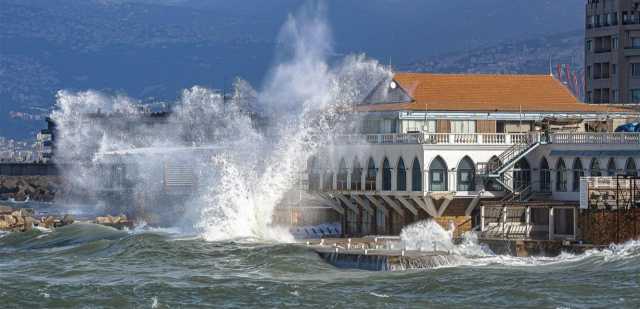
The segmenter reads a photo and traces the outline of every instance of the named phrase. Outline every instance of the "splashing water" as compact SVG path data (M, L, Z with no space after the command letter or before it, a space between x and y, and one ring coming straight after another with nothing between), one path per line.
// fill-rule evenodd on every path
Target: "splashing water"
M163 187L158 181L158 161L175 160L193 163L200 179L197 194L185 204L185 217L176 221L196 231L207 240L249 238L265 240L288 241L292 238L287 231L271 226L274 209L294 186L307 159L326 145L334 132L351 125L341 111L360 101L380 81L390 77L391 73L376 62L361 55L348 56L341 60L330 60L333 55L331 33L326 21L324 8L320 3L303 7L296 15L290 15L279 35L276 63L268 75L261 90L256 91L244 80L235 81L231 103L213 90L197 86L184 90L164 126L142 126L131 128L123 124L105 123L89 114L98 111L114 114L133 122L142 119L140 102L125 96L111 96L94 91L76 92L60 91L52 117L59 127L57 162L71 162L79 160L98 162L105 159L94 154L114 154L120 161L118 154L127 154L128 164L135 166L139 176L128 178L135 196L160 196ZM99 169L75 165L64 172L64 178L81 191L91 193L99 190L101 176ZM178 150L194 146L211 150L205 157ZM252 112L261 115L266 124L256 126Z

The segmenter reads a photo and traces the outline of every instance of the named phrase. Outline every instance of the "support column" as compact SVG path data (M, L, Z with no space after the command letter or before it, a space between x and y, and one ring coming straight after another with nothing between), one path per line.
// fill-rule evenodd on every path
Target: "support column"
M527 238L530 238L531 225L531 209L528 205L526 208L526 234Z
M483 232L484 232L485 228L485 206L481 206L480 211L480 226L481 224L480 231Z
M549 212L549 240L552 240L554 237L554 232L555 234L554 227L554 208L552 207L550 207Z

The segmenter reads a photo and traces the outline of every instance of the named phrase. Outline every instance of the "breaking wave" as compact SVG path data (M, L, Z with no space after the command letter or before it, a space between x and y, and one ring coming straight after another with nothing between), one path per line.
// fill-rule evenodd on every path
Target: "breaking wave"
M534 256L530 257L517 257L506 255L497 255L487 246L479 243L476 233L470 232L464 233L460 242L455 243L453 238L454 226L446 229L433 220L419 222L406 227L401 232L401 246L407 250L430 251L435 250L449 252L459 258L447 260L432 268L470 266L477 267L488 266L486 267L505 266L522 267L545 266L588 263L594 265L612 263L627 263L640 260L640 240L634 240L621 244L613 244L605 249L591 249L582 254L573 254L564 252L555 257Z
M169 220L189 232L194 231L209 241L248 238L287 242L293 239L286 229L274 227L271 221L274 209L295 186L308 158L318 152L341 126L350 126L341 112L362 99L380 81L391 76L387 69L362 55L352 55L339 60L333 59L332 40L323 5L319 3L304 6L297 14L289 16L279 35L276 62L259 90L255 90L248 82L238 79L234 85L233 97L229 99L213 90L197 86L184 90L166 124L161 127L114 127L96 120L95 113L116 115L121 119L140 120L145 109L137 100L123 95L110 95L92 90L81 92L59 91L56 107L51 116L57 123L59 133L57 159L61 162L89 161L96 162L118 162L126 155L129 164L139 171L138 176L126 176L134 196L154 200L163 190L158 173L158 161L174 160L195 163L194 170L200 178L197 195L180 205L169 205L185 209L183 216ZM87 165L75 166L64 171L64 178L76 190L94 195L103 184L100 170ZM206 156L189 154L189 149L209 150ZM129 205L122 211L129 212L134 205ZM152 207L144 212L156 211Z

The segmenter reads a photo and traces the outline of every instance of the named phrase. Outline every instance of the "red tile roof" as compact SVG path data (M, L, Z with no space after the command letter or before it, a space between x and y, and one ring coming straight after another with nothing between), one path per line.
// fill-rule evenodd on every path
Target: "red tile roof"
M366 111L416 110L445 111L476 111L487 112L491 111L524 112L604 112L623 111L617 108L605 105L597 105L581 103L563 84L550 75L494 75L458 74L398 73L393 77L399 86L413 98L413 102L389 104L378 104L359 106L357 110ZM384 88L388 85L379 85Z

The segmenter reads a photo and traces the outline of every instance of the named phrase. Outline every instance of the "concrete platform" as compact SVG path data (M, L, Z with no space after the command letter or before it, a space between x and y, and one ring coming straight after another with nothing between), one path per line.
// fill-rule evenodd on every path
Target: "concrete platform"
M311 242L307 242L307 246L317 253L320 257L333 266L340 268L357 269L373 271L391 271L415 269L430 269L455 264L460 258L445 251L427 251L405 250L399 247L399 239L392 237L368 237L357 239L330 239Z

